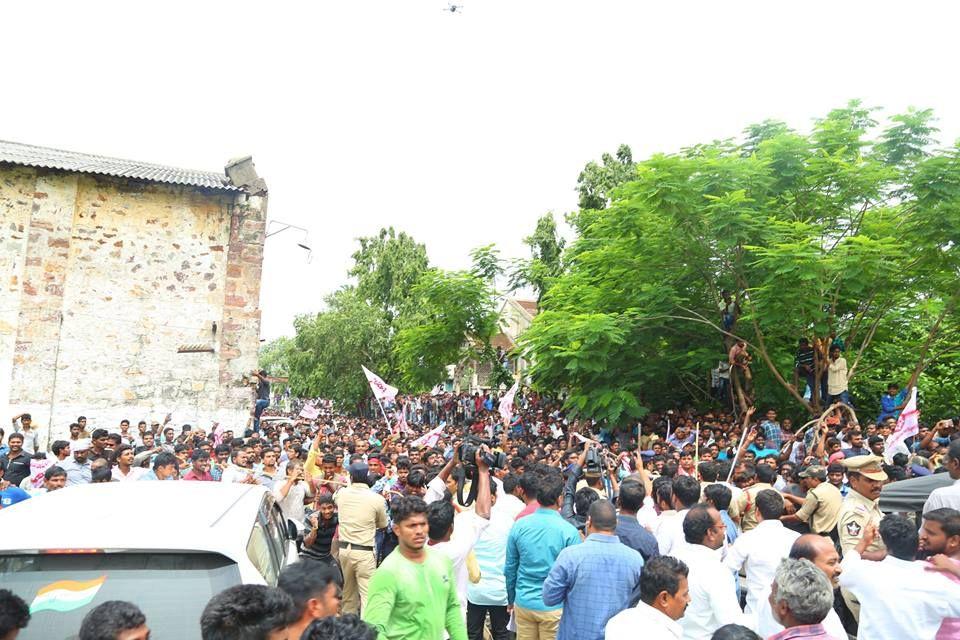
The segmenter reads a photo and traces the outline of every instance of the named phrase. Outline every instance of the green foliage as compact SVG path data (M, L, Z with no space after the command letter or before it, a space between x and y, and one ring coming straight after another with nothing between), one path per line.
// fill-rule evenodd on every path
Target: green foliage
M397 234L393 227L382 229L376 236L359 238L360 249L353 254L354 265L348 273L357 280L357 293L372 304L381 308L389 320L393 321L400 313L403 306L408 300L413 287L429 266L425 245L417 243L412 237L403 232Z
M645 406L708 400L704 387L710 369L727 357L719 328L719 290L736 291L744 312L733 332L750 342L758 402L804 401L793 387L793 353L799 336L826 340L833 332L845 339L848 363L879 372L874 380L915 365L919 358L893 362L883 358L905 355L871 348L878 338L895 341L916 355L930 339L930 353L946 343L933 331L937 317L917 308L918 299L949 310L960 268L956 238L960 238L960 153L932 151L931 112L914 110L891 119L892 125L876 135L874 111L854 101L816 121L809 136L792 132L781 123L769 121L746 128L746 142L721 141L696 146L671 155L656 155L635 165L632 178L610 190L597 188L615 172L588 165L581 177L591 176L589 197L572 220L580 235L566 254L567 271L555 279L541 301L543 310L523 340L535 386L545 390L568 388L571 407L589 416L614 422L641 412ZM878 395L856 381L851 387L872 402ZM637 401L628 405L624 393Z
M553 213L550 212L539 218L534 233L523 240L530 248L532 256L530 260L519 260L514 262L510 276L510 290L516 290L525 286L530 286L536 291L538 303L554 280L562 274L563 270L562 260L565 240L559 235Z
M289 362L294 346L294 340L288 337L280 337L262 345L259 350L258 359L258 366L262 369L266 369L271 376L287 377L290 371Z
M424 391L446 378L445 367L469 359L482 359L487 351L490 338L497 332L497 318L493 303L493 292L486 278L472 272L431 269L423 274L411 293L415 302L401 319L395 343L395 352L405 388L413 392Z
M327 297L326 302L328 310L316 314L299 316L295 321L296 336L289 361L290 371L290 385L294 393L302 397L323 397L333 400L341 408L352 409L369 394L369 387L360 369L361 365L367 366L389 381L395 376L389 323L383 310L364 299L355 288L346 287Z
M602 209L606 207L611 198L614 189L631 178L635 167L632 157L632 151L628 145L620 145L615 157L605 153L601 156L602 164L598 164L592 161L588 163L578 177L579 204L581 209Z

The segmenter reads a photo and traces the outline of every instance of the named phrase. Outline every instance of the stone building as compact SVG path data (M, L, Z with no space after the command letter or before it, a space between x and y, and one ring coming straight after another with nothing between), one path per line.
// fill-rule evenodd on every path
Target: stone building
M260 324L259 297L268 191L248 158L230 162L224 173L193 171L0 141L0 264L6 279L0 287L0 425L8 430L10 416L29 411L47 442L65 435L78 416L86 415L89 426L116 429L120 419L158 421L171 411L175 422L245 424L251 403L251 393L242 376L256 367Z

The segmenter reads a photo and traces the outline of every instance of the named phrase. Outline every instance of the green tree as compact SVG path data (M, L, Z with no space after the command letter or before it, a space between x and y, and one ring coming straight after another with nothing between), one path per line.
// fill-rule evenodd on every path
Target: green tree
M446 378L446 367L469 360L487 361L491 358L490 339L498 330L494 296L493 281L500 271L496 253L491 246L475 249L472 253L474 263L472 271L445 271L432 268L423 274L412 292L412 303L400 320L395 345L395 353L405 387L414 392L427 390Z
M348 273L357 280L356 293L372 304L381 308L390 323L400 314L404 304L409 300L413 287L429 266L425 245L418 243L404 232L396 233L392 226L380 230L377 235L359 238L360 248L353 255L354 265Z
M528 260L519 260L514 262L510 276L510 289L515 290L529 285L536 291L538 303L553 281L563 273L562 259L565 241L559 234L553 213L549 212L539 219L533 234L524 238L524 242L530 249L532 257Z
M790 397L813 413L820 400L805 401L793 379L793 357L798 337L829 343L834 334L844 340L853 377L868 362L876 335L892 335L893 320L909 318L914 327L930 319L915 309L918 299L938 304L942 319L953 314L957 274L955 258L960 178L956 151L932 152L929 111L912 111L875 136L874 111L855 101L816 121L810 135L800 135L770 121L747 129L745 144L723 141L699 145L673 155L657 155L637 164L634 178L611 191L609 207L582 211L573 217L580 236L567 252L568 271L557 279L542 300L543 311L525 337L534 385L543 389L569 388L569 406L589 416L615 422L642 414L648 406L693 400L707 402L707 372L723 359L733 335L746 339L753 354L758 400L780 403ZM743 313L729 335L720 330L719 294L723 287L737 293ZM932 345L939 331L934 322L926 329ZM919 356L926 338L913 346Z
M633 161L631 148L627 145L623 144L618 147L615 156L605 153L601 156L602 165L590 160L578 176L577 187L579 194L579 205L581 209L604 209L610 201L614 189L632 178L636 166Z
M283 336L262 345L259 350L258 362L261 369L266 369L273 376L287 377L290 371L289 365L289 361L294 345L294 340L289 337Z
M361 296L355 288L346 287L325 298L327 310L316 314L298 316L295 321L296 334L290 359L290 385L294 393L302 397L318 396L332 400L342 409L355 409L358 403L369 395L369 387L361 371L361 365L369 367L389 381L397 374L393 362L390 326L384 311Z

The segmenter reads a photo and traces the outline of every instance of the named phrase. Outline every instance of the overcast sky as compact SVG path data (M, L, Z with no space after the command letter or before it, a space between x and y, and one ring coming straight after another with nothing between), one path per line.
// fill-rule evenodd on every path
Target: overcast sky
M261 300L264 339L291 333L294 315L320 309L322 297L342 284L358 237L392 224L427 245L431 262L445 268L467 267L470 248L496 241L507 258L526 254L521 240L546 210L562 213L576 207L575 180L585 162L626 142L637 158L739 133L745 125L771 116L799 128L854 96L894 113L910 105L935 108L945 142L960 136L956 4L951 2L701 2L461 0L462 14L444 12L445 0L352 0L336 2L7 2L3 8L0 139L217 171L229 158L250 153L270 188L269 217L309 228L314 260L308 265L293 229L267 240Z

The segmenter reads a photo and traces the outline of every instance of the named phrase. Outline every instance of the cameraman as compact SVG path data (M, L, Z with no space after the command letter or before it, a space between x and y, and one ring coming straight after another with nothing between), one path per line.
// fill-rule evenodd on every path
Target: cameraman
M477 482L477 491L474 511L466 510L457 515L453 503L453 496L429 503L427 512L429 544L433 549L449 557L452 562L457 584L457 593L461 606L461 612L465 619L467 608L467 589L469 582L467 559L481 535L490 523L491 503L490 470L484 456L491 451L484 445L477 448L475 454L476 470L473 474L473 482Z

